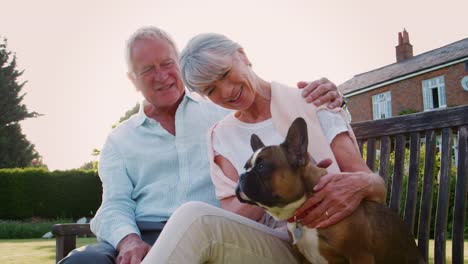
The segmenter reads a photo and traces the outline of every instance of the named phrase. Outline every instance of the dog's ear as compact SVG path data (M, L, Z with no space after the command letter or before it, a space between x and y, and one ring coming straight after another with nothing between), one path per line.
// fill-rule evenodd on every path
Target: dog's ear
M291 165L296 167L303 166L307 163L308 157L307 149L308 147L308 139L307 124L303 118L299 117L294 120L289 129L285 141L281 144L286 150L288 155L287 155Z
M265 147L264 143L261 140L256 134L252 134L251 137L250 142L253 152L254 152L259 149Z

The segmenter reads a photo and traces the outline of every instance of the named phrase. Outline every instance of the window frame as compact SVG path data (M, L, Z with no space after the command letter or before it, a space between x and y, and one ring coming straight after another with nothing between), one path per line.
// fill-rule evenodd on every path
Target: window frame
M392 114L391 91L386 91L372 96L372 110L373 120L388 118L392 117ZM384 117L381 117L383 113Z
M442 109L447 107L446 98L445 84L445 80L444 75L440 75L442 76L438 76L428 79L422 80L422 87L423 107L424 111L431 111L437 109ZM438 101L439 107L435 108L434 109L432 91L433 89L437 89L438 97Z

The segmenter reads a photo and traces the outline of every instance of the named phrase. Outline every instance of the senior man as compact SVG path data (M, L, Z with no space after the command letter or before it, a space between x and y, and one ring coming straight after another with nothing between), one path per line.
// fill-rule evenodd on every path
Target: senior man
M208 128L225 116L228 112L184 88L178 63L178 52L175 44L167 33L155 27L144 27L137 30L127 41L126 56L128 67L128 76L135 87L146 99L141 103L139 112L124 122L110 133L101 152L99 164L99 175L103 184L103 199L100 207L91 223L91 229L98 239L99 243L74 250L61 263L139 263L146 255L170 216L182 204L189 201L200 201L219 206L210 177L206 143L206 135ZM329 108L341 106L342 100L335 85L323 78L309 84L302 82L298 83L298 88L303 88L304 99L317 105L328 103Z

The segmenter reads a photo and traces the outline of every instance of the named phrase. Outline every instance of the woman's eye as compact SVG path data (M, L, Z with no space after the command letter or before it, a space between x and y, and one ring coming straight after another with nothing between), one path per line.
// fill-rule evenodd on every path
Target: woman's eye
M230 72L230 70L226 71L221 77L221 79L223 79L227 78Z
M208 90L207 89L206 93L208 96L212 95L212 94L214 90L214 88L212 88Z

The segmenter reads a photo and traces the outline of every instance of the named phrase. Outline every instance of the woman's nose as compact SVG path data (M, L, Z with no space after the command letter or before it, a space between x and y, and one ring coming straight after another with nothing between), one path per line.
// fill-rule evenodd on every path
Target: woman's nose
M223 98L227 98L231 97L233 88L233 85L226 81L222 81L219 85L221 92L221 94Z

